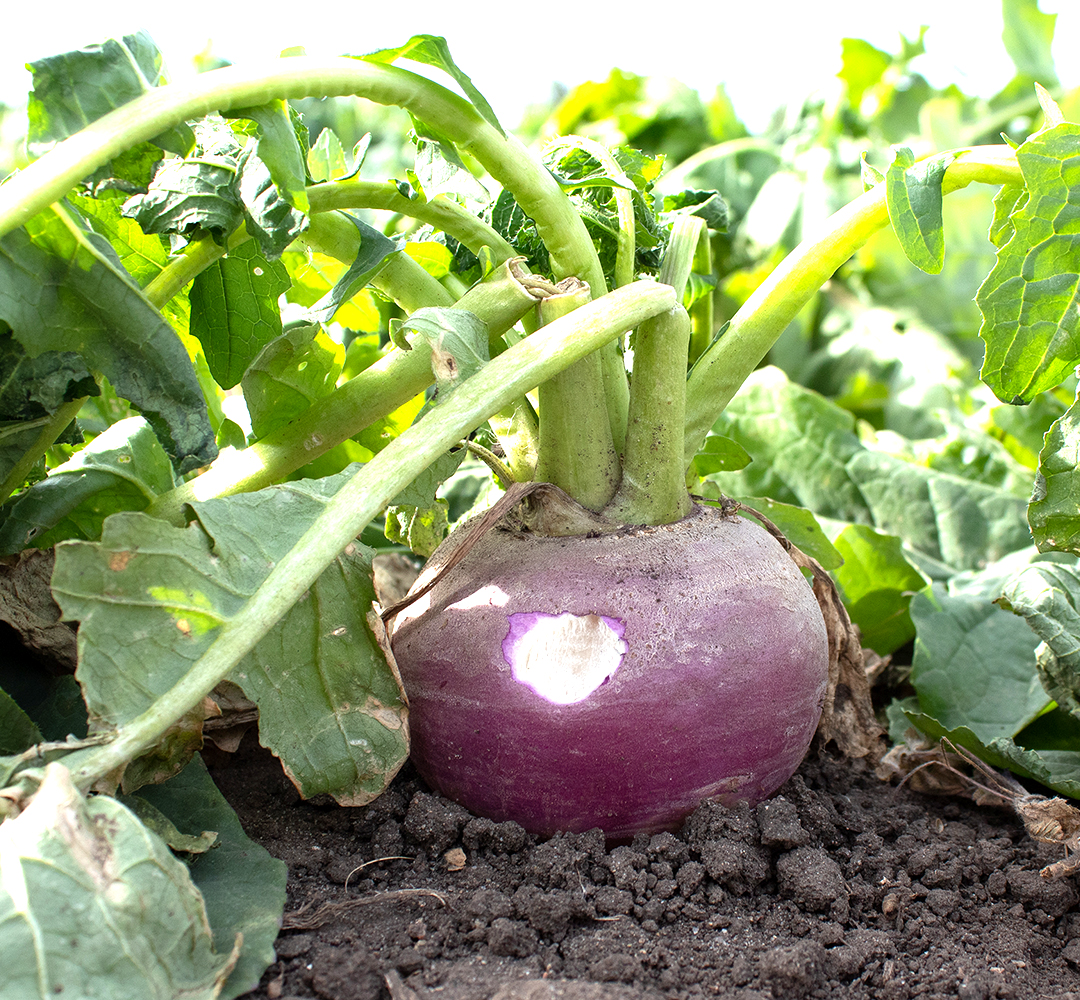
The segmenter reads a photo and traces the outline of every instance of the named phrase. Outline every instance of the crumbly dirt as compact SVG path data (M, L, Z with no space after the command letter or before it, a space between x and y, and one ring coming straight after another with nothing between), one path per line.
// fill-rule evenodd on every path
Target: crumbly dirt
M1060 858L1060 847L1032 842L1012 813L889 786L856 762L812 755L774 798L754 809L703 804L677 833L638 838L630 845L606 846L599 831L536 841L514 823L493 823L429 792L408 767L383 796L363 809L301 801L276 762L249 734L236 755L216 755L208 762L249 835L290 867L285 923L276 945L278 958L252 996L272 1000L314 996L328 1000L606 1000L818 998L825 1000L994 1000L1080 1000L1080 884L1075 877L1052 881L1039 877L1041 867Z

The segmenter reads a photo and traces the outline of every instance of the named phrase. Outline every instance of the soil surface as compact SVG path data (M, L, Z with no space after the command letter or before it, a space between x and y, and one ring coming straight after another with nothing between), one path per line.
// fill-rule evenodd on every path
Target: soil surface
M300 800L278 764L249 734L237 754L209 760L215 777L251 837L289 865L288 904L274 964L253 996L273 1000L301 997L346 1000L645 1000L704 997L759 1000L771 997L924 1000L1080 1000L1080 893L1077 878L1043 879L1039 869L1061 858L1061 848L1033 842L1012 813L890 786L856 763L812 754L777 796L753 809L703 804L677 833L638 838L631 845L607 846L598 831L537 841L515 824L484 820L431 793L408 768L376 802L360 809Z

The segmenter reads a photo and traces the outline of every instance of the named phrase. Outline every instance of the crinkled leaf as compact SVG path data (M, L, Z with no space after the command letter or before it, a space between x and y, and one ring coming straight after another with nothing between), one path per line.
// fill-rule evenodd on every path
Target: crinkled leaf
M719 192L687 189L675 195L668 195L663 198L663 212L665 216L684 214L702 218L710 230L721 233L726 233L728 228L728 206Z
M80 680L92 713L115 725L137 716L176 682L213 641L218 626L238 613L270 569L296 542L350 472L336 477L270 487L259 492L193 504L198 520L182 530L138 513L120 513L106 520L101 543L70 542L58 547L52 587L66 616L80 620ZM378 621L367 618L374 594L368 550L351 544L230 676L260 708L260 739L281 757L286 770L305 796L328 791L343 804L361 805L379 793L408 755L403 696L378 644Z
M1052 424L1044 439L1034 489L1028 511L1028 518L1033 537L1040 550L1054 549L1080 554L1080 392L1076 400L1064 415Z
M924 577L905 559L899 538L880 533L864 525L850 525L841 532L833 544L844 562L832 572L852 620L860 629L863 643L883 656L891 653L915 636L915 630L908 610L912 594L925 586Z
M56 143L79 131L105 114L164 83L162 56L148 33L140 31L118 40L114 38L74 51L52 56L29 65L33 76L33 89L29 104L28 146L32 156L41 156ZM186 125L180 123L155 138L154 143L182 157L194 146L194 135Z
M332 392L342 368L345 352L341 345L333 341L316 325L301 324L293 327L266 345L248 367L242 379L244 397L255 437L262 438L275 429L293 420L316 400Z
M945 247L942 223L942 196L941 185L947 167L954 157L953 154L943 154L917 163L910 149L902 147L896 150L893 162L889 166L886 173L886 197L890 220L905 253L914 264L927 273L936 274L943 268Z
M987 344L981 377L1002 401L1028 403L1037 393L1060 384L1080 361L1080 293L1080 255L1078 251L1080 216L1080 159L1076 153L1080 125L1065 123L1033 135L1015 151L1029 196L1020 200L1010 218L1014 234L997 252L997 262L975 297L984 318L980 336Z
M221 999L228 1000L256 988L263 972L276 956L273 947L285 901L286 865L246 836L235 813L214 784L198 755L179 775L162 784L143 787L137 796L157 808L184 833L197 838L205 829L218 832L213 849L190 859L187 865L193 881L203 897L216 948L221 952L230 947L237 931L244 935L238 960L223 989Z
M266 345L282 334L282 328L278 298L290 285L288 273L281 261L269 262L253 243L247 241L202 271L194 280L189 295L191 306L190 333L201 341L212 376L222 388L231 388L238 383L249 365Z
M491 208L491 226L512 245L517 253L525 258L528 269L534 273L545 274L550 273L550 256L533 220L525 214L509 191L503 190L496 199Z
M986 598L950 594L942 584L933 584L911 598L910 612L917 634L910 680L918 693L920 709L951 730L965 725L983 741L1014 736L1051 703L1040 682L1035 662L1035 638L1022 620L1007 613Z
M449 505L447 500L436 498L436 492L444 482L454 476L467 453L466 449L460 448L445 454L430 466L393 500L387 509L384 530L387 539L407 546L419 555L430 556L446 536L448 528Z
M142 510L157 496L172 489L175 483L170 462L145 419L133 417L118 421L44 479L22 493L0 511L0 554L12 554L31 544L38 548L48 548L60 541L72 538L98 538L105 517L120 510Z
M367 224L347 213L343 213L356 227L360 235L360 246L356 258L327 295L309 309L308 316L314 322L329 323L341 305L348 301L354 294L367 285L389 256L399 250L398 244Z
M870 510L874 526L879 530L898 537L911 547L956 569L974 569L1030 544L1030 536L1025 517L1026 504L1023 499L1002 490L918 465L884 453L865 450L852 455L845 468L851 482L857 486Z
M441 69L455 80L483 118L501 133L505 134L493 110L468 77L453 61L445 37L422 34L413 36L403 45L396 48L389 48L370 53L362 57L368 61L389 64L400 58L405 58Z
M1038 652L1038 666L1045 688L1060 706L1080 718L1080 568L1075 563L1037 562L1018 573L1004 588L1001 604L1023 618L1043 643Z
M80 996L143 997L164 1000L182 996L197 1000L212 1000L235 963L232 940L219 952L214 947L203 901L186 868L161 841L115 800L102 794L85 800L76 790L64 765L51 763L33 800L19 816L0 824L0 920L4 941L4 990L13 997Z
M180 473L210 462L217 452L201 388L184 346L167 323L132 282L106 241L81 227L73 214L55 205L0 240L0 320L8 322L14 336L33 357L47 351L72 351L82 356L90 370L103 372L118 392L145 415Z
M487 325L479 317L465 309L438 307L427 307L415 310L397 331L402 338L406 333L415 333L432 347L432 368L435 376L439 401L445 400L454 389L482 368L489 360L489 342Z

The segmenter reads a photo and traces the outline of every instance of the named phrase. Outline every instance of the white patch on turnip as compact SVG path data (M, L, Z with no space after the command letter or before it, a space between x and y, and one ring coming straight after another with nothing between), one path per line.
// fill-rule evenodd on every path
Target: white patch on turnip
M618 619L592 614L582 616L566 613L557 615L535 612L510 615L510 630L503 644L503 652L514 678L554 704L566 705L581 702L612 676L618 668L627 650L627 645L622 637L626 626Z

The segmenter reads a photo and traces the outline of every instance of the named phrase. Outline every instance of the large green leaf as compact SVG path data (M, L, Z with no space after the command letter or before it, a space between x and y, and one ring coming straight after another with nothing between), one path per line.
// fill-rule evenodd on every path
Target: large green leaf
M118 392L145 415L180 473L210 462L217 452L205 402L193 367L180 340L123 269L107 241L83 228L72 213L56 204L0 240L0 315L30 357L49 351L79 353L90 370L104 373Z
M907 256L914 264L927 273L936 274L943 269L945 249L942 221L942 196L941 185L947 167L954 157L950 154L938 156L916 163L913 153L905 146L894 151L894 159L888 168L885 180L888 212L893 227Z
M1080 391L1076 400L1064 415L1053 423L1045 437L1039 456L1038 472L1028 512L1028 519L1035 542L1042 550L1053 549L1080 554Z
M12 755L21 753L33 745L42 741L42 736L38 728L16 701L2 689L0 689L0 755Z
M1057 14L1042 13L1039 9L1038 0L1009 0L1002 4L1003 22L1002 40L1019 76L1039 82L1048 88L1057 85L1052 48Z
M231 949L237 931L244 935L239 958L222 991L221 1000L226 1000L255 989L265 968L275 959L273 944L277 936L285 900L287 867L246 836L236 815L212 781L200 756L196 756L181 773L163 784L144 786L137 795L157 808L184 833L195 837L210 829L218 834L212 849L191 857L187 865L193 881L204 900L215 946L220 953Z
M1033 135L1015 151L1029 193L1010 216L1014 234L998 251L997 262L980 288L976 299L985 319L980 334L986 344L982 378L1003 402L1027 403L1038 393L1060 384L1080 361L1080 330L1076 327L1080 316L1080 160L1076 155L1080 124L1063 123Z
M12 554L31 544L39 548L47 548L62 540L72 538L98 538L105 517L120 510L142 510L155 497L173 488L175 483L170 463L147 422L140 417L131 417L114 424L66 462L0 510L0 554Z
M915 631L908 609L912 594L925 586L924 577L904 558L899 538L879 533L865 525L850 525L841 532L834 544L844 562L833 573L852 621L859 627L863 643L883 656L891 653L915 636Z
M983 743L1001 737L1012 737L1048 706L1050 699L1040 683L1035 661L1035 638L1022 620L1005 612L986 597L967 594L951 595L942 584L931 585L912 597L909 611L917 632L911 678L918 695L920 709L951 731L961 726L969 728Z
M136 717L170 688L211 643L219 625L236 615L273 566L293 546L349 472L326 480L297 482L252 493L194 504L198 521L182 530L138 513L120 513L106 520L101 543L69 542L58 547L52 587L65 616L79 620L80 665L78 675L91 713L112 726ZM378 620L370 618L373 595L369 550L352 544L330 565L316 583L229 676L260 706L260 740L280 756L287 771L305 796L328 791L344 804L362 804L378 794L407 757L404 699L378 644Z
M84 799L73 786L67 768L55 763L48 765L37 793L20 816L0 823L0 943L4 956L4 994L14 998L66 996L138 997L150 1000L213 1000L232 967L232 941L220 952L215 950L203 901L183 864L173 857L166 844L115 800L105 795Z
M1043 643L1038 652L1038 665L1045 688L1060 706L1080 718L1080 568L1075 563L1055 562L1038 562L1021 571L1005 585L1001 604L1024 618Z
M274 185L282 198L298 211L307 212L309 204L306 192L306 148L302 148L289 107L284 100L277 99L260 106L230 110L229 117L246 117L256 123L258 136L256 150L258 157L266 166Z
M140 96L164 82L162 56L150 36L144 31L118 39L112 38L79 50L55 55L29 64L33 75L33 88L28 107L28 146L33 157L41 156L57 142L70 136L114 109ZM186 125L180 124L156 137L154 143L183 157L189 152L194 142L193 134Z
M245 242L201 272L194 280L189 295L191 306L190 333L201 341L212 374L222 388L231 388L239 382L248 366L265 346L282 334L282 328L278 298L291 284L287 270L280 261L271 262L262 257L255 242Z

